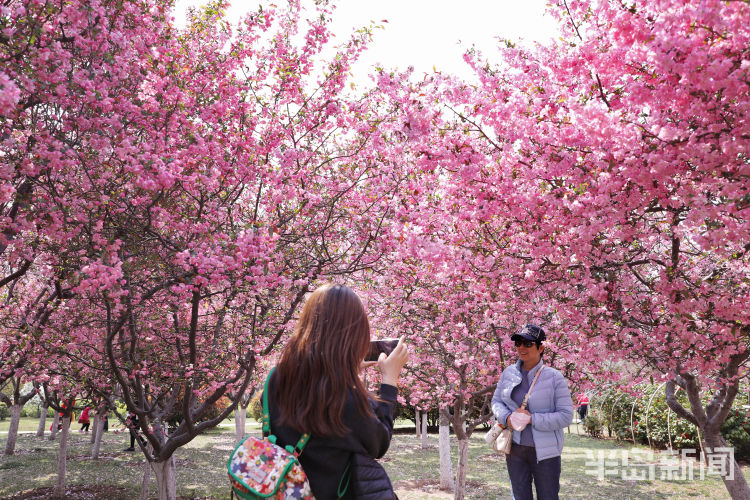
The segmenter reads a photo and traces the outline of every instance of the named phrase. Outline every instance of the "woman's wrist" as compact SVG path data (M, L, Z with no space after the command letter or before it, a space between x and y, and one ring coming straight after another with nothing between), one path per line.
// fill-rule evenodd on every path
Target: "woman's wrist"
M383 375L381 379L381 384L385 384L395 386L393 387L398 387L399 376L398 378L398 376L384 375Z

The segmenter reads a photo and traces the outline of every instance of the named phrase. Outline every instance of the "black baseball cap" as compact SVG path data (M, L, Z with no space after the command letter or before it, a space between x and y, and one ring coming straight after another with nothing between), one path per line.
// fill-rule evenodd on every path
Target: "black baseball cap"
M544 330L540 327L536 325L532 324L526 324L520 331L511 335L511 340L524 339L531 340L537 342L541 342L546 339L546 335Z

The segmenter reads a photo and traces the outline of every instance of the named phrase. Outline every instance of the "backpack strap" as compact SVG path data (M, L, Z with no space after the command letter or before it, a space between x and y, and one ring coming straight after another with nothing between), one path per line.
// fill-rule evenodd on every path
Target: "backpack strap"
M348 489L350 483L351 477L351 466L353 459L353 453L352 453L343 472L338 485L337 492L337 499L342 499L346 493Z
M270 415L268 401L269 385L271 377L277 367L275 365L269 372L265 381L262 402L263 407L262 418L262 432L264 437L268 437L269 441L275 444L277 437L271 434L270 419ZM299 457L310 438L310 433L304 433L301 436L295 446L288 445L284 448L296 457Z
M267 437L270 433L270 416L268 407L268 403L269 383L272 375L276 368L275 365L269 372L265 381L264 385L264 389L262 399L262 432L264 437Z

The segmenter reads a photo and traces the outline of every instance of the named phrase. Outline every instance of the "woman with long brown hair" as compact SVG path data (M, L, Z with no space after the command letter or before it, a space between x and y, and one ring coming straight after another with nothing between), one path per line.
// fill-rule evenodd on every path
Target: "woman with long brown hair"
M370 347L370 327L363 305L355 292L344 285L324 285L313 292L306 301L293 336L285 347L269 386L269 407L272 432L281 446L294 445L302 433L309 432L311 437L299 459L317 499L353 498L353 488L349 487L342 496L355 455L378 458L384 455L390 445L400 372L408 359L408 350L401 339L390 355L381 354L377 362L367 363L363 361ZM381 373L381 384L378 396L369 395L359 375L361 370L368 365L377 365Z

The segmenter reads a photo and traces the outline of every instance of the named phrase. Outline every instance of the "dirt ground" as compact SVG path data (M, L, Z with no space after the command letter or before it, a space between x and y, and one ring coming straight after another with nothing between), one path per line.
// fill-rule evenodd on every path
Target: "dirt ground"
M132 491L122 488L114 486L98 485L75 485L66 489L65 500L94 500L106 498L108 500L132 500ZM2 497L0 500L45 500L54 498L52 494L54 488L46 487L23 491L8 497ZM200 500L202 499L182 496L178 496L176 500Z

